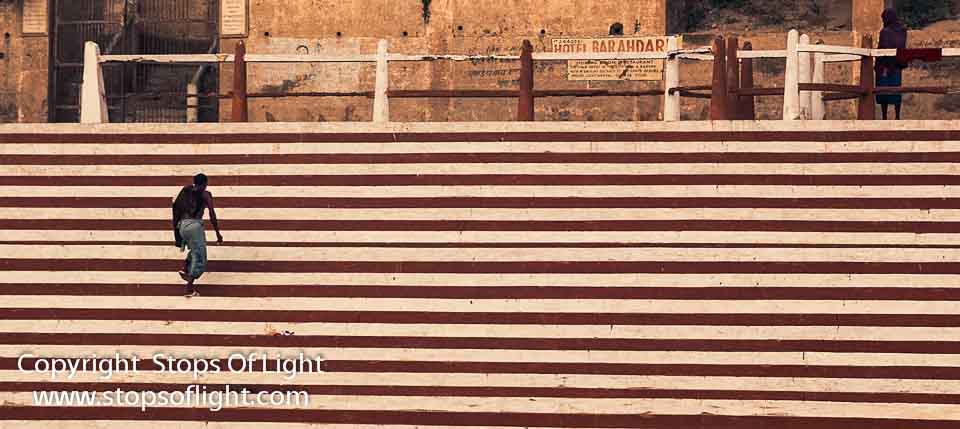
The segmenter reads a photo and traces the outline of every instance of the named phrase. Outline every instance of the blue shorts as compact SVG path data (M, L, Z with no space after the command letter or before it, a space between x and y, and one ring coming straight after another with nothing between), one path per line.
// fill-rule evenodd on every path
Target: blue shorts
M902 72L898 70L894 72L889 72L884 76L878 76L876 82L877 87L892 87L902 86ZM883 94L876 96L876 102L879 104L890 104L899 105L902 101L902 94Z
M180 234L183 240L182 245L189 249L187 268L187 273L190 277L195 279L200 277L205 271L207 260L206 243L202 220L190 218L185 218L180 221L178 226Z

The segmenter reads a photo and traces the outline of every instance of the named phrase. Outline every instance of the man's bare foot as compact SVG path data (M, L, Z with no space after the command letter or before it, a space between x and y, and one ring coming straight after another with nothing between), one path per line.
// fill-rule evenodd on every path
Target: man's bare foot
M184 296L188 298L190 297L199 296L199 292L196 289L194 285L190 282L185 285Z
M189 279L186 284L185 287L184 296L188 298L196 296L199 296L199 292L196 289L193 282L193 279Z

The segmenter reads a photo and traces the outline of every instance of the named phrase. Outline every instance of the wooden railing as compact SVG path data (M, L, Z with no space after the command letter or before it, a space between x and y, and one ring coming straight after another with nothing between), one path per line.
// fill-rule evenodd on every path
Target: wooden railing
M107 110L100 64L106 62L175 63L234 63L232 92L212 96L232 99L232 121L245 123L248 119L248 99L264 97L296 97L365 96L373 98L373 122L389 122L389 98L479 97L516 98L518 105L517 121L534 121L534 100L539 97L648 96L663 96L663 121L679 121L682 97L710 99L710 120L753 120L755 116L754 98L758 96L783 96L783 120L824 119L828 100L859 99L858 119L874 119L873 95L880 93L928 93L943 94L956 91L949 88L925 86L874 88L873 58L898 55L898 50L871 49L872 39L865 35L861 47L854 47L811 44L808 36L792 30L788 33L786 50L752 50L749 41L741 47L737 38L716 37L711 47L680 49L678 36L669 36L665 52L620 53L535 53L529 41L523 41L520 55L416 55L388 53L388 41L380 40L376 54L330 55L247 54L243 41L238 42L235 54L151 55L100 55L98 46L93 42L86 43L83 87L81 93L81 123L107 123ZM536 89L533 63L540 61L591 60L629 60L634 59L665 60L662 88L636 91L557 89ZM517 90L391 90L388 78L389 63L396 61L473 61L478 60L520 61L520 84ZM247 86L247 63L376 63L375 89L371 91L331 92L249 93ZM752 60L757 58L785 58L784 87L754 88ZM680 59L714 62L711 85L682 86L680 80ZM825 63L860 61L860 85L825 84ZM940 54L945 57L960 56L960 49L941 49ZM188 104L198 96L195 91L187 95Z
M801 35L794 29L787 34L787 50L750 51L748 42L745 50L738 50L738 43L735 37L725 40L719 36L715 41L713 47L714 56L705 55L700 58L714 60L714 80L711 86L711 119L754 119L753 96L783 96L783 120L821 120L825 118L826 101L858 99L858 119L865 120L875 119L874 95L886 93L922 93L941 94L956 93L958 89L940 86L905 86L876 88L874 78L874 59L880 57L903 56L908 58L925 56L917 53L936 54L937 57L960 57L960 49L872 49L873 41L871 36L863 36L860 47L836 46L810 43L809 35ZM753 58L785 58L784 87L755 88L752 79L752 62ZM825 82L825 64L832 62L859 62L859 85L830 84Z
M87 57L84 70L91 72L91 78L84 81L85 91L89 92L88 103L81 102L81 121L85 123L107 122L106 107L93 102L97 93L103 96L103 88L93 76L100 74L100 64L106 62L174 63L234 63L233 91L216 97L233 99L232 121L243 122L248 119L247 99L262 97L282 97L367 96L373 98L374 111L373 118L374 122L389 122L389 98L486 97L512 97L518 100L518 120L533 121L534 98L565 96L583 97L604 96L663 96L667 102L674 103L675 120L679 120L679 98L667 95L668 88L641 91L580 90L576 89L536 89L534 85L534 61L666 59L668 75L679 77L679 58L694 58L710 52L709 47L688 50L678 49L678 37L668 37L667 52L617 53L534 53L531 42L524 40L520 55L429 55L389 54L387 40L379 41L377 54L322 55L246 54L243 42L238 42L235 54L149 55L100 55L97 45L91 41L86 43ZM498 60L519 61L521 65L520 87L516 90L390 90L388 79L389 63L397 61L474 61L479 60ZM246 63L376 63L376 84L374 91L290 93L248 93L246 83ZM187 94L193 98L198 94Z

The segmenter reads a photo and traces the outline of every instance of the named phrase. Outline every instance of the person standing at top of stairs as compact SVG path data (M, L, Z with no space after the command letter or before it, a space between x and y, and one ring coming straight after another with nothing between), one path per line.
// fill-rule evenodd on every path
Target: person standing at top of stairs
M881 16L884 26L879 36L878 49L907 49L908 30L900 23L894 8L888 8L883 11ZM900 62L896 57L881 57L876 60L875 67L876 87L902 87L902 71L908 65ZM882 94L876 95L876 102L881 105L882 120L886 120L888 116L888 106L893 104L895 112L895 119L900 120L901 116L902 94Z

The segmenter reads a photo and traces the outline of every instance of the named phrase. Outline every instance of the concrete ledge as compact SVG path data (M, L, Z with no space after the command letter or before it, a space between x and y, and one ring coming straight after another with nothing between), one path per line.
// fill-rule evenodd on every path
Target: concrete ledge
M864 121L844 120L840 121L749 121L619 122L489 122L393 123L377 124L370 122L312 123L219 123L167 124L6 124L0 125L0 134L158 134L215 134L238 133L438 133L471 132L714 132L783 132L798 131L821 132L856 131L960 131L960 120L900 121Z

